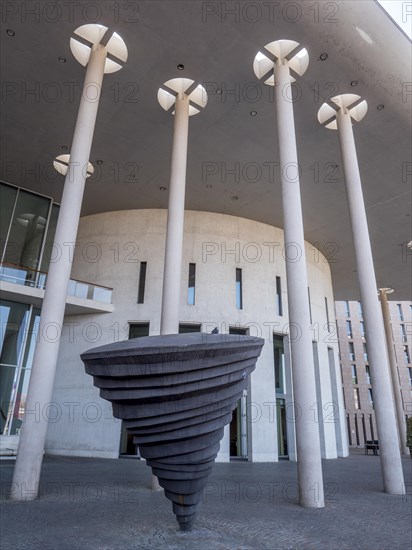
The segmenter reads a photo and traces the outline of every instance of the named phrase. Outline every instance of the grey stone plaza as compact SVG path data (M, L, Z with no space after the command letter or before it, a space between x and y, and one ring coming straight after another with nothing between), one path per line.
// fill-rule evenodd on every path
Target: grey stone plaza
M323 461L326 507L322 509L304 508L297 504L296 463L285 461L270 463L233 462L229 464L216 464L207 484L193 532L180 532L171 509L171 504L161 493L150 490L150 470L141 460L127 459L113 460L81 458L45 457L38 499L30 502L13 502L8 500L14 461L1 461L1 548L18 550L40 548L44 550L125 550L142 548L215 550L238 549L321 549L330 550L351 549L408 550L412 543L411 505L412 501L412 461L408 458L403 459L406 489L405 497L383 493L379 457L358 452L345 459Z

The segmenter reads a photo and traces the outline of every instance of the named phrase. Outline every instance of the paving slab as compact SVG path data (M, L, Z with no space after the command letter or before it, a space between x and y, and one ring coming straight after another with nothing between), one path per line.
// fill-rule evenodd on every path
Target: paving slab
M113 460L89 458L45 457L43 467L38 500L14 503L8 499L14 461L0 461L1 506L0 510L1 550L129 550L136 549L199 550L300 549L332 550L351 549L408 550L412 548L412 459L403 458L406 486L406 496L394 496L383 493L379 457L357 453L345 458L323 461L326 504L324 509L303 509L297 502L296 463L285 461L270 463L233 462L216 464L207 484L194 528L191 532L180 532L171 504L162 493L150 490L150 470L143 461L134 459Z

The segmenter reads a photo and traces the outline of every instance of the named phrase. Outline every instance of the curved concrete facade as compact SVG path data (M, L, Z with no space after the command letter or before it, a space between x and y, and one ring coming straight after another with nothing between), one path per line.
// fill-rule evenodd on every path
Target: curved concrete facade
M291 460L295 460L294 425L299 416L299 407L293 401L288 333L292 339L299 337L299 327L289 327L284 256L299 262L299 250L284 250L283 231L269 225L234 216L204 212L186 211L180 306L180 323L201 324L202 331L209 332L217 326L220 332L229 332L230 327L247 328L250 335L265 338L265 344L251 380L243 410L246 415L247 431L247 458L253 461L277 461L279 456L277 430L273 335L284 336L284 392L288 454ZM150 322L150 335L159 335L166 222L167 211L154 209L107 212L81 218L71 277L113 288L113 313L70 315L65 318L52 404L46 413L50 420L46 448L47 453L84 456L118 457L121 422L113 419L109 404L101 399L89 376L85 374L79 354L93 347L129 338L129 323ZM312 319L318 403L313 404L313 414L318 418L323 458L334 458L348 455L337 340L334 319L334 301L329 264L324 256L313 246L307 243L306 250ZM196 265L195 306L187 303L189 262ZM140 262L147 262L144 303L137 304ZM236 269L242 269L242 310L236 305ZM229 460L229 434L227 429L219 456L219 460ZM276 276L281 280L283 315L278 314L276 290ZM331 325L327 328L326 304Z

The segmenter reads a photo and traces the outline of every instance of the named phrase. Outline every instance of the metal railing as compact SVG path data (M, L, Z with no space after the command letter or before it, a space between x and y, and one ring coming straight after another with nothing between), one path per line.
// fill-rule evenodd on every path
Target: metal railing
M9 263L0 263L0 280L34 288L45 289L47 278L47 272L37 270L23 266ZM112 303L112 288L74 279L70 279L68 289L68 295L76 297L88 299L110 304Z

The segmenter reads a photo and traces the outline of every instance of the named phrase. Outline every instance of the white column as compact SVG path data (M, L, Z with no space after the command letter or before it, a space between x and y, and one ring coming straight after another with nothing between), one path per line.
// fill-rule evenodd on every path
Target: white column
M15 500L31 500L36 498L37 494L47 429L47 406L51 401L59 348L59 337L63 323L67 292L71 269L71 259L69 249L74 246L76 238L88 165L107 53L106 47L100 44L95 44L92 49L89 60L72 144L69 167L66 177L54 242L61 252L59 261L51 262L48 274L39 327L39 339L35 349L32 369L27 396L25 418L21 430L12 486L11 498Z
M315 404L317 400L313 357L312 338L307 290L308 286L298 164L292 98L290 86L291 80L288 62L277 58L274 72L275 82L276 106L283 211L287 281L289 315L292 337L290 337L294 399L297 408L296 415L296 435L298 478L301 506L320 508L324 506L324 496L318 419L314 415ZM299 338L293 334L297 329Z
M382 473L385 492L392 494L403 494L404 488L404 483L394 406L391 387L382 315L378 300L375 274L361 183L351 119L351 115L346 107L337 109L336 116L337 126L341 150L349 208L362 306L371 372L373 379L373 386L376 420L379 442Z
M169 192L168 215L167 221L161 314L160 329L160 334L179 334L180 293L183 249L186 176L189 118L190 114L197 114L200 110L195 107L191 113L190 99L198 106L202 108L207 104L207 95L203 87L199 85L193 90L195 81L181 78L169 80L165 84L166 89L160 88L158 92L158 99L161 106L167 111L174 106L174 125ZM151 477L151 486L153 490L162 490L155 475Z
M400 384L399 379L397 363L395 355L391 321L387 297L387 294L393 290L383 288L379 290L379 294L386 339L392 384L393 393L395 402L400 449L401 453L405 455L410 455L409 450L406 444L406 428L405 415L403 409Z
M176 98L170 182L165 255L160 334L178 334L179 328L180 294L182 263L182 258L184 227L184 215L188 137L189 115L189 97L183 93L179 93Z

